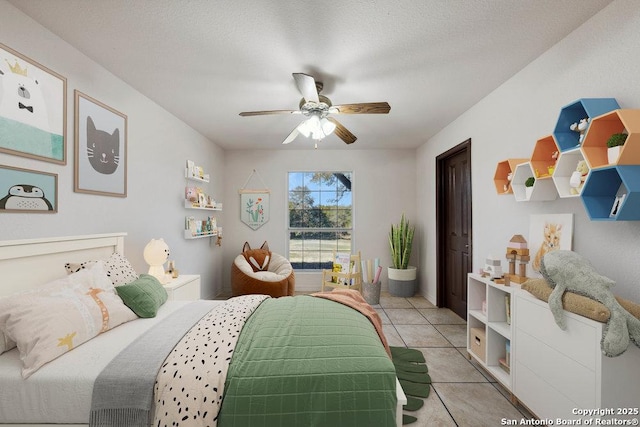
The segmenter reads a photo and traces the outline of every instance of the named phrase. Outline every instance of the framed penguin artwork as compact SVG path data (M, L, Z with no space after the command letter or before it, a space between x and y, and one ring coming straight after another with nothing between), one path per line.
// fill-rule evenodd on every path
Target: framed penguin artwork
M2 165L0 165L0 212L41 213L56 213L58 210L58 194L57 185L58 175L54 174Z
M65 78L51 70L5 45L0 42L0 152L58 164L66 165L66 94L67 82Z
M96 194L119 197L126 197L127 193L127 116L75 89L75 161L74 188L75 192Z

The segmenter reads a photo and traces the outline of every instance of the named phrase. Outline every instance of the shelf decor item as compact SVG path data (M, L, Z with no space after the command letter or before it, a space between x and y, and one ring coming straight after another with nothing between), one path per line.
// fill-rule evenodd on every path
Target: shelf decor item
M56 213L58 210L58 190L57 185L58 175L54 174L0 165L0 212L49 213Z
M607 141L607 150L608 160L609 164L616 164L618 160L622 147L626 140L628 135L624 133L616 133L611 136Z
M169 247L162 238L160 239L153 239L144 247L143 256L149 267L148 274L157 278L160 283L165 284L170 280L171 276L166 274L164 267L164 265L167 261L169 257Z
M417 267L408 265L411 254L415 227L411 225L403 213L400 223L396 225L392 224L389 239L392 261L392 267L388 267L389 291L393 296L409 297L414 295L417 289Z
M75 169L74 192L120 197L127 197L127 116L75 89Z
M526 270L526 266L530 259L528 244L525 238L521 235L514 235L511 239L507 248L505 257L506 257L509 263L509 273L505 275L505 286L510 286L511 281L512 282L520 284L525 282L527 279ZM519 270L516 274L516 262L519 262Z
M525 182L525 196L527 200L530 199L531 195L533 191L533 187L535 183L535 178L533 177L529 177Z
M4 94L0 99L0 152L66 165L66 100L67 82L65 78L31 59L0 43L0 94Z

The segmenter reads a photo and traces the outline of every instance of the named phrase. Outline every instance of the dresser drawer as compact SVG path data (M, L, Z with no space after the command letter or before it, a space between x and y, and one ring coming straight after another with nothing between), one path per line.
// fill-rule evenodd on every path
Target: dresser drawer
M520 381L520 367L524 367L535 373L538 378L548 385L547 390L552 388L556 392L575 402L578 407L596 407L596 377L595 372L585 367L553 348L526 333L518 333L516 359L518 365L515 372L517 384L527 384ZM520 390L516 390L516 395L520 395ZM548 414L537 414L546 417Z
M522 364L518 360L513 367L516 377L514 393L520 401L524 403L535 415L542 419L554 419L558 418L567 419L572 419L577 417L571 413L573 408L580 407L576 402L574 402L568 397L552 387L538 376L538 374Z
M600 353L599 345L602 331L601 327L596 326L596 322L565 312L566 329L562 330L556 324L552 314L546 303L529 299L530 297L518 295L514 310L517 328L544 343L553 349L592 371L596 371L596 361Z

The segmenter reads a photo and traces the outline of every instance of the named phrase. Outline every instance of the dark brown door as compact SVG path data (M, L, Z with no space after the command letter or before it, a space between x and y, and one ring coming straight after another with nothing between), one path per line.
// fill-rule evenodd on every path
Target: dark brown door
M467 273L472 271L471 252L472 248L471 235L472 218L471 199L471 140L469 139L437 157L436 161L437 201L437 237L438 257L437 262L438 270L437 274L438 292L437 303L439 307L447 307L466 320L467 304Z

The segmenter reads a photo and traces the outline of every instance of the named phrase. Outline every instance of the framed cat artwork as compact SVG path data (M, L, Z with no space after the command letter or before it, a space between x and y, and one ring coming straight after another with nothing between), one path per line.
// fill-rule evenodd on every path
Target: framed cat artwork
M75 89L75 163L74 192L95 194L118 197L126 197L127 193L127 116Z
M66 164L66 96L67 82L66 78L12 49L0 43L0 152L63 165Z

